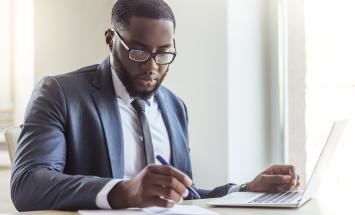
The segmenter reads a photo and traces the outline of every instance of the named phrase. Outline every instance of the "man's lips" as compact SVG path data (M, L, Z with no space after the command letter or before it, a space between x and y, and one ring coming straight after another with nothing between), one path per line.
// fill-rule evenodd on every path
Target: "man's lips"
M145 88L150 87L154 87L158 81L159 75L159 73L154 71L149 74L145 73L137 75L134 79L138 85L144 86Z
M136 78L135 80L141 85L145 86L146 87L151 87L155 85L157 81L156 79L146 78Z

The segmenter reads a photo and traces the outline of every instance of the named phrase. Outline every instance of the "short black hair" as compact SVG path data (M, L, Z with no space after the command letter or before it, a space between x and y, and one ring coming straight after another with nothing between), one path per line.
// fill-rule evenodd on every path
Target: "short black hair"
M170 7L165 1L161 0L117 0L112 9L111 21L113 25L118 27L125 26L129 24L129 19L134 16L138 17L142 17L156 19L165 19L173 22L174 28L175 30L176 24L174 15Z

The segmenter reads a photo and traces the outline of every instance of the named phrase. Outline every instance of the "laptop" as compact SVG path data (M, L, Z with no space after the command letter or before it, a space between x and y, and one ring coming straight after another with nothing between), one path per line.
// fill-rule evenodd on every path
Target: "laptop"
M293 191L282 193L267 193L245 192L235 192L227 195L221 198L216 199L208 203L208 205L218 206L241 207L270 207L299 208L308 201L309 201L316 192L324 175L326 170L329 165L345 127L347 120L341 120L334 123L321 153L312 174L306 187L304 191Z

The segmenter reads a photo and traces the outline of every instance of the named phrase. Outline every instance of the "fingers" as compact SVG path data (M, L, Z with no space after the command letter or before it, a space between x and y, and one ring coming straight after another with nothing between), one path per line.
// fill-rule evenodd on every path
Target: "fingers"
M292 191L297 191L298 187L299 187L299 183L295 184L297 185L287 184L279 185L275 185L271 186L269 190L266 191L268 192L276 192L278 193Z
M297 190L300 184L299 181L299 177L297 174L296 178L297 176L296 184L291 183L283 184L275 184L269 187L268 192L280 192L295 191Z
M291 184L294 186L297 184L298 176L296 172L296 170L295 166L291 165L289 166L288 167L288 172L291 177Z
M283 185L275 185L273 188L273 192L277 192L279 193L286 192L291 190L291 186L293 185L289 184L285 184Z
M296 185L292 188L289 190L293 191L297 191L300 185L299 180Z
M175 203L166 199L165 199L158 197L153 197L149 199L145 202L144 207L157 206L161 207L170 208L174 206L175 204Z
M178 203L182 202L183 198L188 195L188 191L186 186L192 184L191 179L183 173L176 169L172 167L163 165L152 165L147 167L148 172L147 173L147 177L150 179L147 182L151 188L147 194L146 193L147 197L158 197L165 200L170 201L174 203ZM158 201L159 204L168 204L167 202L155 199L154 201Z
M178 180L186 186L191 187L192 185L192 180L185 174L177 169L167 165L151 165L147 167L149 170L150 171L157 174L168 176L176 178Z
M291 178L290 182L291 186L291 188L295 186L296 186L297 183L299 183L299 177L297 173L296 168L294 165L273 165L264 172L264 174L273 175L289 175Z
M291 165L273 165L264 171L255 178L249 183L248 190L258 192L285 192L292 189L296 189L299 185L299 177L296 171L295 166Z
M295 166L291 165L273 165L266 170L265 169L265 174L269 174L286 175L291 175L291 173L294 177L296 174L296 170Z
M161 197L166 200L171 200L175 203L181 203L183 201L183 197L173 189L166 187L158 186L154 186L153 191L152 189L152 194L156 197Z
M180 182L180 181L173 177L169 176L155 174L154 178L155 178L154 182L153 183L154 185L159 186L170 188L174 190L181 196L186 197L185 195L187 191L187 189L185 185Z
M296 174L292 180L291 178L290 189L291 190L297 190L298 186L299 188L300 182L300 178L298 174Z
M289 184L291 180L291 176L287 175L268 175L264 174L263 176L262 174L260 179L264 184L271 185L288 184Z

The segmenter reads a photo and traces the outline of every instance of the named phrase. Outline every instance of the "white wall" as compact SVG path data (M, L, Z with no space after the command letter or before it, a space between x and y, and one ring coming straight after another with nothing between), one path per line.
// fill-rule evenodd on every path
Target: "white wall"
M85 66L100 63L108 54L104 34L105 30L110 27L110 19L111 9L113 4L113 0L82 0L78 1L66 0L34 0L35 52L35 82L44 76L66 73Z
M306 54L305 47L306 43L305 38L304 13L304 0L288 0L288 23L289 29L288 38L289 50L288 55L289 67L288 78L289 92L288 96L289 110L289 154L290 162L297 166L302 182L306 182L306 175L305 171L306 159L306 131L305 116L306 106L305 101L306 91ZM301 184L305 186L305 183Z
M228 115L227 88L228 90L227 73L227 64L228 60L227 51L227 0L196 0L192 1L170 0L167 1L174 11L177 21L176 38L178 55L172 67L165 84L172 89L184 100L188 108L190 120L189 123L190 143L193 172L195 183L201 187L210 187L220 185L227 182L228 176L227 161L228 163L228 126L227 121Z
M11 85L12 81L11 70L11 64L12 56L8 53L11 53L11 38L12 34L11 27L12 18L11 13L12 9L11 0L4 0L0 2L0 27L1 25L0 34L0 112L5 110L7 111L12 109L12 90Z
M240 183L251 180L254 176L269 165L269 153L271 133L271 115L272 110L270 110L271 90L270 82L272 74L270 70L271 51L270 48L270 21L268 17L269 5L270 2L263 0L230 0L228 7L228 57L229 61L228 66L228 135L229 148L228 149L229 179Z
M33 4L32 0L25 1L17 0L11 1L5 0L0 2L0 27L1 29L0 38L0 112L4 111L5 115L0 115L0 120L7 125L11 125L14 123L17 125L23 121L23 113L28 101L32 89L33 79Z
M16 0L12 2L13 4L13 27L12 25L13 33L13 56L12 66L13 78L13 90L14 112L14 125L20 125L23 121L25 109L30 98L31 92L33 87L34 77L34 30L33 25L34 15L33 0L29 0L25 1L21 0Z

